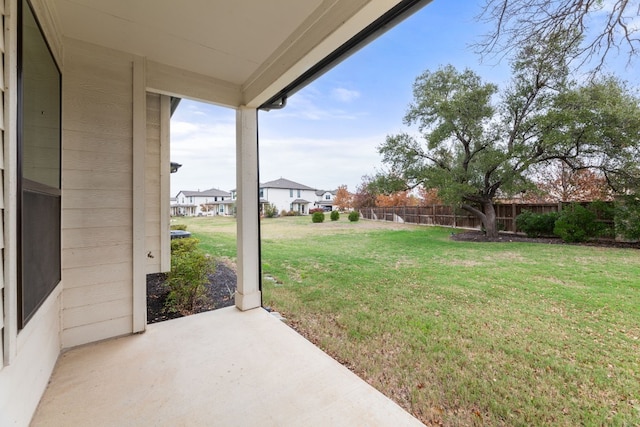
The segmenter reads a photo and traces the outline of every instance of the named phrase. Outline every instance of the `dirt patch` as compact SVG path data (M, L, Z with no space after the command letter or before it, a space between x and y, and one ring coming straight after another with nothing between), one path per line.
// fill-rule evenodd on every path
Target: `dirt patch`
M209 275L209 280L207 284L207 293L205 298L196 308L193 314L234 305L234 294L236 289L237 279L235 267L230 261L224 260L217 260L215 272ZM180 313L167 311L164 305L168 294L168 290L164 284L167 277L166 273L160 273L147 275L147 323L154 323L184 316Z
M500 243L521 242L545 244L570 244L564 242L559 238L530 238L520 234L504 233L500 233L497 238L488 238L483 232L476 230L472 230L464 232L452 234L451 239L455 241L482 242L495 242ZM587 242L577 244L571 243L571 245L593 246L606 247L627 248L640 249L640 242L621 242L610 239L598 239Z

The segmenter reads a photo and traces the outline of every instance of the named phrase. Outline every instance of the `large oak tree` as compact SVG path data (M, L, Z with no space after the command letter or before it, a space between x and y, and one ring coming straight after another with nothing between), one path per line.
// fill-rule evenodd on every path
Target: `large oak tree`
M395 184L400 176L407 189L421 186L437 189L440 198L469 212L481 220L488 236L496 237L498 233L494 201L497 195L510 196L531 186L530 171L532 166L559 159L574 169L596 167L612 177L635 176L631 159L638 147L640 124L638 100L627 94L615 79L593 81L580 85L569 80L569 70L565 61L570 42L563 33L557 36L525 46L512 63L513 78L509 86L500 92L495 84L485 83L471 70L458 71L453 66L445 66L434 72L427 71L417 78L414 84L414 101L409 107L404 120L407 125L416 125L422 138L406 133L389 136L379 148Z

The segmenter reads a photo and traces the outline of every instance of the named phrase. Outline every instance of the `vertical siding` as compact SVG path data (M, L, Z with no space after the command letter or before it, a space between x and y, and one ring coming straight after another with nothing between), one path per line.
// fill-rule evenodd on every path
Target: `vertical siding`
M147 93L147 138L145 160L145 247L147 255L146 274L161 272L160 211L161 188L160 181L161 157L161 136L160 101L161 97L159 94Z
M63 197L62 230L63 252L62 256L64 292L63 304L63 348L132 332L132 140L133 136L132 121L132 61L129 56L76 41L65 40L65 70L63 82Z
M147 140L145 158L145 232L146 274L165 272L170 269L169 214L169 176L170 172L169 139L170 102L167 96L152 93L148 93L146 98L147 112L147 124L146 133Z

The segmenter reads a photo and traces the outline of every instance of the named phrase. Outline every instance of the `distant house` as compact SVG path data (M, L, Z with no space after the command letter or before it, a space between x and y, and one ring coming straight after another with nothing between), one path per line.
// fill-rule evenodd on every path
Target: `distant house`
M260 185L259 193L259 197L268 203L275 205L278 212L285 211L292 211L302 215L307 215L313 206L316 199L316 190L305 185L288 180L288 179L281 178L276 180L267 182ZM260 207L264 207L263 202Z
M333 210L333 205L335 197L337 193L337 190L330 191L322 190L317 190L315 193L317 198L316 199L315 205L322 208L326 211L330 211Z
M231 193L214 188L204 191L180 191L176 196L176 203L171 205L171 216L188 216L211 215L230 215L234 213L232 207L234 203L232 200Z
M310 187L284 178L281 178L276 180L267 182L260 185L259 194L260 198L275 206L278 212L285 211L292 211L302 215L308 214L311 206L312 208L315 198L315 189Z

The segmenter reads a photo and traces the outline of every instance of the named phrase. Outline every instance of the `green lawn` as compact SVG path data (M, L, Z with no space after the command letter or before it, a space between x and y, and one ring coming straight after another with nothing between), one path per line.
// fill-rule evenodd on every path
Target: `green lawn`
M339 222L312 223L309 216L262 220L263 287L264 304L281 312L297 330L426 423L450 425L618 425L623 426L640 425L640 254L639 250L514 243L475 243L450 241L451 229L424 227L364 221L349 223L344 214ZM202 218L183 220L213 255L235 256L235 223L232 219Z

